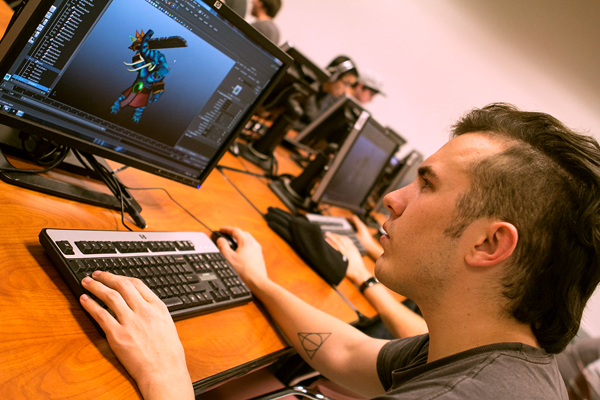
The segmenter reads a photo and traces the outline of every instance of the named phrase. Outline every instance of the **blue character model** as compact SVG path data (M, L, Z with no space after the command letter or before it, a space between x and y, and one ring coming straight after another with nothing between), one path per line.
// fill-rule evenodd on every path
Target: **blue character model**
M170 71L164 54L156 49L163 48L186 47L187 43L183 38L176 36L166 38L152 39L154 32L150 29L146 33L142 32L136 32L136 37L130 37L132 43L129 48L135 52L131 63L123 63L129 67L127 71L137 73L137 76L132 86L125 90L112 105L111 110L111 114L116 114L123 108L128 106L134 108L134 112L132 118L133 122L138 123L147 105L158 100L164 92L164 78Z

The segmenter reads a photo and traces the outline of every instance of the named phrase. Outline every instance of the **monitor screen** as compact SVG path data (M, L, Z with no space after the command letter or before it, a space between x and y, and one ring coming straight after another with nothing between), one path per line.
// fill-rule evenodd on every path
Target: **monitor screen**
M385 207L383 203L383 199L387 193L400 189L416 180L418 170L424 160L423 156L420 152L413 150L402 160L394 170L391 175L386 186L382 191L373 208L377 212L385 215L389 215L389 211Z
M361 212L367 197L371 191L373 186L380 176L392 157L398 149L398 142L393 133L374 120L367 112L363 112L359 118L354 129L344 144L317 188L312 199L315 203L324 203L331 204L357 212Z
M338 99L334 104L316 118L294 138L294 142L313 150L321 150L331 143L335 143L341 145L345 140L359 117L364 110L356 101L349 97L343 96Z
M200 185L291 62L291 58L257 32L220 1L178 0L29 0L0 44L0 123L65 144L79 150L104 157L193 186Z
M293 62L277 85L261 106L261 109L269 110L286 107L285 102L292 96L304 103L308 97L317 93L321 84L329 79L330 74L318 66L297 49L292 43L286 42L280 48L293 58Z

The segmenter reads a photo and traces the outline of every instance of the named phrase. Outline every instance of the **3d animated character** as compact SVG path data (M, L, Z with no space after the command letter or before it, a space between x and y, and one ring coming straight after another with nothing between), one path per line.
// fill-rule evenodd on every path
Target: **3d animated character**
M182 38L178 36L173 36L165 38L151 39L154 33L150 28L145 34L143 30L141 32L137 32L135 37L130 37L132 44L128 47L135 52L131 63L123 63L128 66L128 71L137 73L137 76L133 84L121 94L111 107L111 113L116 114L125 107L134 107L132 121L138 124L147 105L158 100L164 92L164 78L170 71L164 54L156 49L187 47L186 41Z

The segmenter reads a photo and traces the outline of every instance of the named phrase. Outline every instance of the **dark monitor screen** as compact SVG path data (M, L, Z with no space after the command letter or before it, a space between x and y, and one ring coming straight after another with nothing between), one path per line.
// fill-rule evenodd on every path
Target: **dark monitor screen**
M26 4L0 44L0 123L65 144L79 150L101 156L193 186L200 185L291 62L290 58L219 1L179 0L30 0Z
M331 143L335 143L340 145L345 141L357 120L364 110L355 100L349 97L344 96L337 99L335 103L316 118L300 132L294 139L295 142L314 150L321 150Z
M416 179L418 170L424 160L423 156L419 151L414 150L404 157L404 158L397 166L393 172L385 188L381 193L373 208L375 211L385 215L390 215L383 203L383 199L387 193L400 189L410 184Z
M363 112L359 118L353 131L343 145L328 171L316 189L312 200L316 203L324 203L331 204L357 212L361 212L367 197L371 191L373 186L398 148L398 142L391 132L374 120L367 112Z
M322 69L301 52L290 42L286 42L280 48L292 57L293 61L282 78L264 102L261 109L268 110L276 109L279 107L285 107L285 103L291 95L299 99L301 103L305 102L308 97L317 93L321 84L329 79L330 74Z

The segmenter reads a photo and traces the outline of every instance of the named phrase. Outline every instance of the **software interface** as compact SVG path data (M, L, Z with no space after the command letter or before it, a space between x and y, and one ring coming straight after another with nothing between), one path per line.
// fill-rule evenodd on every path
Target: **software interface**
M370 118L365 124L358 137L350 149L329 183L322 196L321 201L332 204L347 205L352 209L358 210L393 153L397 147L396 142L386 134L384 129Z
M65 131L79 138L147 161L191 177L198 176L282 65L281 61L261 49L204 3L190 0L161 1L155 0L58 0L53 2L16 60L5 75L0 86L0 105L3 111Z

